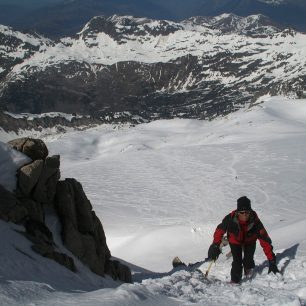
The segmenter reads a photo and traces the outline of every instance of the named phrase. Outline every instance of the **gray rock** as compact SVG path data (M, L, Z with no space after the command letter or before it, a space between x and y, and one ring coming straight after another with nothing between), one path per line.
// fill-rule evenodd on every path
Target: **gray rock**
M20 204L15 195L7 190L1 185L0 186L0 219L1 219L8 222L18 223L22 223L28 216L28 212L26 208Z
M48 150L45 144L42 140L38 139L28 138L20 138L8 142L13 148L21 152L30 157L33 161L35 160L42 159L44 160L48 155Z
M46 225L45 223L29 219L24 224L27 234L29 234L36 243L46 243L50 245L54 245L53 239L53 235L52 233Z
M76 271L73 259L66 254L57 252L52 233L44 222L44 210L46 205L54 204L62 226L62 239L65 246L70 251L95 273L102 276L106 273L111 275L113 279L128 282L132 281L130 268L117 261L110 261L111 254L106 242L103 226L93 210L92 206L81 185L76 179L68 179L59 182L60 174L60 156L47 157L48 151L43 142L36 139L24 138L10 142L12 146L31 157L34 161L18 170L18 191L16 195L8 191L0 185L0 219L24 224L26 231L26 236L33 242L32 249L39 254L55 261L71 270Z
M91 270L96 274L104 276L104 267L105 261L103 257L99 256L97 249L97 244L93 236L88 234L83 234L78 231L74 226L72 222L68 219L65 221L62 220L63 228L62 233L62 237L64 244L67 248L69 250L81 261L87 265L88 265Z
M68 220L72 223L76 230L78 225L76 209L74 199L74 190L71 184L69 184L66 179L65 181L59 181L56 188L56 200L55 202L57 211L61 219L65 222Z
M80 259L84 257L85 252L84 247L82 236L82 234L78 231L69 218L64 218L66 219L61 219L62 227L62 239L64 244L67 248L69 250L78 258Z
M50 253L46 253L45 257L49 258L64 266L70 270L74 272L78 271L77 270L76 267L72 258L66 254L57 252L58 251L54 251Z
M48 254L52 254L54 251L54 247L52 245L44 243L41 243L41 244L37 242L31 246L32 250L33 250L37 253L45 257L47 257Z
M26 208L28 212L28 218L35 221L44 222L44 211L42 206L40 203L36 202L30 198L21 198L17 199L19 200L22 205L22 206Z
M22 167L19 171L18 176L18 186L21 193L26 196L30 194L34 187L37 183L42 171L44 164L43 160L36 160L30 164L27 165Z
M85 263L89 263L90 270L99 275L105 276L104 275L104 270L105 258L98 256L101 254L98 254L97 249L97 243L95 240L94 236L87 234L82 234L82 241L83 245L84 253L80 260Z
M100 275L104 276L105 264L111 255L106 243L106 240L103 228L99 220L92 210L92 206L86 196L80 183L73 179L66 179L66 180L58 183L55 201L55 207L59 215L62 225L62 238L65 246L76 256L94 272Z
M29 239L34 243L31 248L37 253L43 256L53 260L71 270L75 272L76 268L73 259L66 254L61 253L56 251L52 233L49 229L44 223L33 220L28 220L25 224L25 228Z
M91 212L92 210L92 206L90 202L86 196L80 183L78 182L74 179L67 179L67 180L72 187L74 192L74 201L77 215L77 219L78 229L81 233L93 233L94 231L94 226Z
M132 277L130 269L125 265L121 264L119 261L115 260L109 260L106 262L105 271L105 272L111 276L115 280L119 280L123 282L130 283L132 283Z
M104 230L102 225L99 219L96 215L94 211L92 211L92 213L94 229L95 240L97 241L97 254L98 252L100 258L105 258L107 259L111 257L111 253L108 247L106 242L106 238Z
M60 172L59 168L60 164L60 158L59 154L54 156L46 158L42 171L37 184L34 190L33 196L34 200L45 205L52 204L56 191L56 185L60 178Z

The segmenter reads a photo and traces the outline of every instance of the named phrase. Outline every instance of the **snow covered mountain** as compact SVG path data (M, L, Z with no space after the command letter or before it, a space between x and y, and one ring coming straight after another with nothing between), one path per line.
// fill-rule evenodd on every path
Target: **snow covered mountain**
M68 37L57 42L17 32L3 26L1 28L1 60L0 99L1 109L11 113L36 113L53 112L76 113L97 118L112 118L122 115L132 118L141 117L147 120L159 118L185 117L190 118L212 118L219 115L229 113L248 103L252 103L260 96L268 94L277 94L296 95L306 87L306 35L289 29L280 29L262 15L255 15L244 18L229 14L224 14L217 17L199 17L186 20L180 23L127 16L95 17L74 37Z
M24 1L18 0L13 1L5 0L0 0L0 23L22 29L30 29L35 30L49 37L62 37L72 35L80 30L88 20L98 15L110 16L114 14L140 16L144 16L155 19L164 19L176 21L180 21L195 16L215 16L224 13L232 13L242 16L246 16L256 14L262 14L268 16L277 22L285 26L292 27L301 31L306 31L306 25L305 19L306 11L306 2L302 0L193 0L170 0L166 1L162 0L112 0L89 0L85 1L81 0L68 1L64 0L40 1L27 1L25 6Z

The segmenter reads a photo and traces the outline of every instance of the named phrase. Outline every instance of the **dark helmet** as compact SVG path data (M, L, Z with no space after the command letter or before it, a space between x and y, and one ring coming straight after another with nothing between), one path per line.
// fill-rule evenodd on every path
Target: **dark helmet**
M240 197L237 201L237 211L251 210L251 203L250 199L249 199L245 196Z

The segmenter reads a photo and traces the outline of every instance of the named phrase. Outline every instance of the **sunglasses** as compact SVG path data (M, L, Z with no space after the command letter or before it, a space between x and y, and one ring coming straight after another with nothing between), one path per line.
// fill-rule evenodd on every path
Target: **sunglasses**
M242 215L246 214L250 214L250 211L239 211L238 213Z

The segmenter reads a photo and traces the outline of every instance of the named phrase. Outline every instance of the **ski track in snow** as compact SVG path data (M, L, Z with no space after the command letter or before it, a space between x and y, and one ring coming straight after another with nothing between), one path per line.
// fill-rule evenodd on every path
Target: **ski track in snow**
M108 244L113 255L133 264L135 283L88 292L78 292L60 291L42 283L0 280L0 299L10 305L48 305L271 305L306 305L306 210L305 205L306 191L305 187L306 177L306 101L289 101L279 97L269 100L263 105L251 110L243 110L224 118L210 122L191 120L181 120L159 121L130 128L112 129L103 127L45 139L51 154L61 154L62 177L75 177L81 182L105 230ZM268 275L268 264L259 243L255 257L256 267L254 277L235 286L229 283L231 261L222 254L211 270L207 280L201 271L178 270L170 271L172 258L177 255L185 262L199 262L206 257L214 229L226 214L235 208L236 199L244 194L248 196L271 236L282 275ZM203 264L199 269L205 273L208 264ZM23 299L20 292L27 292ZM225 247L224 254L229 251Z

